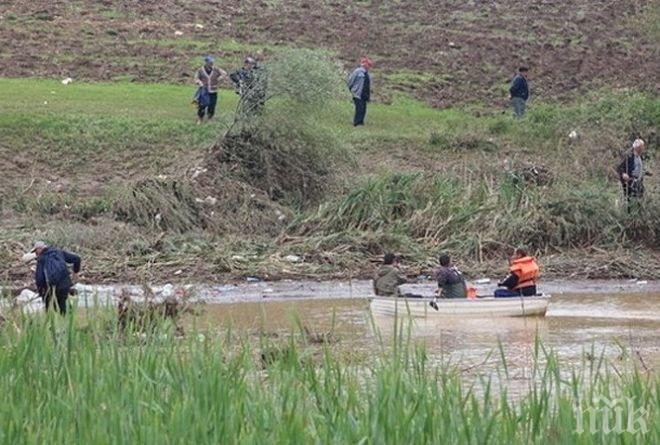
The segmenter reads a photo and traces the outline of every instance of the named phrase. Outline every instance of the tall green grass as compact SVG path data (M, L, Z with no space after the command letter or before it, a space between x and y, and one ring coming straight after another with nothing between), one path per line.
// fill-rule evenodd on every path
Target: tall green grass
M470 254L478 258L522 244L539 251L547 251L552 249L626 245L642 242L652 246L660 246L660 231L658 225L660 207L657 199L649 198L643 207L632 213L614 204L619 195L605 184L593 183L581 184L562 182L543 187L518 182L509 172L470 181L457 177L416 173L393 173L371 178L352 190L348 194L322 206L315 212L295 222L290 229L293 233L311 236L328 236L341 232L391 232L407 236L410 243L433 249L453 249L460 255Z
M488 378L469 382L454 367L434 361L421 346L415 346L402 328L391 343L381 343L366 361L348 361L329 346L315 348L293 337L277 344L263 337L261 341L229 332L222 334L191 332L184 338L174 338L167 324L151 335L123 335L114 328L115 318L107 313L98 313L83 326L71 316L65 319L30 318L7 323L0 331L0 389L4 397L0 409L0 440L4 443L353 443L458 443L475 444L656 443L659 438L658 377L633 370L629 373L614 369L601 356L571 368L559 365L555 355L536 342L530 389L519 396L508 396L506 386ZM635 409L645 409L646 434L576 433L578 411L588 409L600 395L610 398L631 397ZM264 362L262 352L275 347L281 352ZM623 418L632 414L624 404Z

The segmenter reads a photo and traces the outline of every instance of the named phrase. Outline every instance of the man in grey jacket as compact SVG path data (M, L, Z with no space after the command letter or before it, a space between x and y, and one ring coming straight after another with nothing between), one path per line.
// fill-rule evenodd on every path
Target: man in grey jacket
M353 122L354 126L364 125L364 121L367 109L367 104L370 100L371 86L371 81L369 73L369 69L373 66L372 60L367 57L361 58L360 66L353 71L349 77L348 82L348 87L353 96L353 101L355 105L355 114Z

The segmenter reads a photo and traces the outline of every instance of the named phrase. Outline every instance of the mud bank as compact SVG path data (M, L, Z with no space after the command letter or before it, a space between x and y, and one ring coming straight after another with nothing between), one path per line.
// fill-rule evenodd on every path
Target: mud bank
M251 302L300 300L368 299L374 295L371 280L331 281L302 281L284 280L275 282L260 282L220 285L192 284L177 286L169 284L152 286L153 298L160 300L178 295L185 294L193 302L213 304L244 303ZM597 295L605 299L608 295L623 294L660 294L660 281L581 280L583 281L548 281L539 286L540 291L554 295L571 294ZM136 300L145 299L145 291L142 286L132 285L93 285L78 283L75 287L77 294L70 300L79 307L89 307L99 305L115 305L122 292L127 293ZM432 297L436 287L434 282L426 280L420 283L403 285L402 291ZM15 302L38 311L42 304L37 295L28 290L23 290ZM492 280L486 283L476 284L479 295L491 294L496 287L496 281Z

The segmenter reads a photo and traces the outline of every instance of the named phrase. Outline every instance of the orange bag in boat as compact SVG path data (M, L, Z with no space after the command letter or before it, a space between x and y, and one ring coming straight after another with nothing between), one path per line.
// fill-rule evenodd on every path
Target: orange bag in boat
M467 299L472 300L476 299L477 297L477 288L471 285L467 285Z
M513 290L535 285L540 275L540 269L534 258L528 256L512 261L510 268L510 272L514 274L518 277L518 283Z

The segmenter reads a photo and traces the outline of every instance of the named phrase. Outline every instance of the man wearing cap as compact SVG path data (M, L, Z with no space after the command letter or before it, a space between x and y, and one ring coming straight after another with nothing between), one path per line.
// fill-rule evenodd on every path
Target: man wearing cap
M37 265L35 275L35 280L38 292L45 304L47 311L55 294L58 310L62 315L66 314L66 302L72 286L72 281L67 264L73 264L74 279L81 267L81 258L74 254L49 246L41 241L37 241L31 251L37 255Z
M360 66L353 71L349 77L347 82L349 90L352 94L355 107L355 113L353 122L354 126L359 126L363 125L367 110L367 104L370 100L371 86L371 81L369 73L369 69L373 66L372 60L367 57L361 58Z
M644 174L643 165L641 156L645 149L645 142L641 139L637 138L632 144L632 148L623 161L617 168L618 175L623 188L624 194L629 204L634 199L643 197L644 191L643 178Z
M529 89L527 80L529 68L525 67L520 67L517 74L514 77L511 84L509 92L510 92L511 103L513 107L516 118L522 118L525 112L526 101L529 99Z
M196 83L200 88L196 95L196 99L198 106L198 124L202 123L206 114L208 120L212 119L214 115L217 102L219 83L221 79L226 77L227 73L221 69L214 66L214 59L211 55L204 58L204 65L196 72Z
M249 114L258 113L263 109L266 99L266 82L265 73L263 69L253 57L246 57L244 61L244 66L233 72L229 76L235 86L236 93L240 96L241 104L241 111Z

